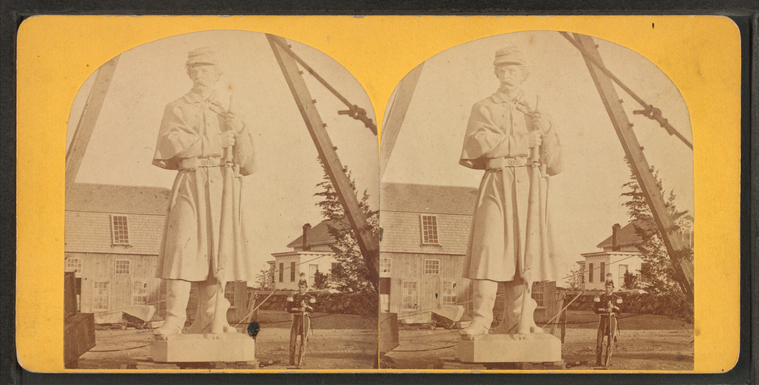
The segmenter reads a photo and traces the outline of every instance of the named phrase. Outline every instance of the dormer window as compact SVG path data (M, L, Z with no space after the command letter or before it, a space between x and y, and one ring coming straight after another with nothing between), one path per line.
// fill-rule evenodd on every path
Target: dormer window
M437 218L435 215L421 215L421 224L422 240L422 244L427 244L438 245L439 243L438 231Z
M111 215L112 233L112 245L129 245L128 220L127 215Z

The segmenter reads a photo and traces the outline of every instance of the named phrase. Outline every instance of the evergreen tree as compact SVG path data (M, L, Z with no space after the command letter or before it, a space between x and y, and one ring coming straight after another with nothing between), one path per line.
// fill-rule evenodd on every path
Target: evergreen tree
M257 278L257 283L260 290L273 290L273 281L274 273L273 268L269 269L260 270L260 273Z
M360 250L356 236L347 218L339 197L330 180L325 170L324 180L316 185L321 190L314 195L324 198L316 204L321 208L322 216L328 220L328 230L330 234L336 241L331 247L338 262L337 266L331 270L330 278L337 290L343 293L356 294L360 300L358 304L361 314L376 317L378 309L378 290L370 280L367 267L363 256ZM370 209L368 202L369 196L365 189L359 201L359 206L366 217L368 224L376 235L378 231L378 212ZM346 166L343 171L349 179L353 194L357 193L355 182ZM324 166L319 158L319 163Z
M570 271L570 276L566 281L569 289L571 290L578 291L583 289L584 277L584 265L583 265L571 270Z
M329 287L330 275L331 274L325 273L321 273L321 272L317 270L314 275L314 288L318 290L322 289L326 289Z
M687 319L692 319L693 309L693 303L687 300L676 279L676 275L660 233L649 206L634 174L631 172L631 179L623 185L625 191L621 194L629 199L622 205L626 207L637 234L642 241L637 247L642 255L642 265L636 285L653 294L669 296L675 306L670 309L670 315L675 315ZM657 187L665 198L665 206L673 219L677 228L670 230L675 231L686 230L687 223L686 218L687 210L679 211L675 204L675 194L671 190L666 194L662 182L656 169L652 166L650 170L657 182ZM693 250L688 247L679 258L693 262Z

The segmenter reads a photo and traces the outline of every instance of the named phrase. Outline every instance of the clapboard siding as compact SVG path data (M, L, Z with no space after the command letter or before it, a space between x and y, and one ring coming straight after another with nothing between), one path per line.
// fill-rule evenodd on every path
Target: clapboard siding
M382 250L386 252L463 255L466 251L472 215L433 214L423 214L427 215L435 215L437 219L439 245L422 245L421 213L382 211L380 218L383 231L383 237L381 245Z
M422 253L388 253L382 252L381 258L391 258L391 276L389 302L389 311L399 313L422 312L428 312L442 305L442 282L447 279L456 283L457 304L466 305L470 299L469 279L462 278L462 269L463 257L455 255L433 255ZM418 301L415 309L403 309L403 281L416 281L418 286ZM436 259L440 261L440 274L424 274L424 259Z
M129 245L113 245L111 231L111 213L65 211L65 252L99 253L122 254L157 255L161 244L164 226L165 216L155 215L127 214Z
M89 253L76 253L70 252L65 255L70 258L82 258L81 285L81 312L87 313L91 312L95 313L93 301L95 282L108 282L108 307L107 312L117 312L122 311L126 308L133 305L133 282L144 280L147 284L147 295L146 302L155 306L160 310L161 286L161 279L155 277L157 255L133 255ZM117 259L130 261L130 274L115 274L115 263ZM96 311L100 313L104 311Z

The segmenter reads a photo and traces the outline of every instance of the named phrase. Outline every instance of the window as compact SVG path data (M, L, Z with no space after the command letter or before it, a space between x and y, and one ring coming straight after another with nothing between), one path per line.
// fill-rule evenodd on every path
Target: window
M418 310L418 283L415 281L404 281L402 285L402 309L407 310Z
M437 217L432 215L422 215L421 218L422 240L422 244L439 244L438 236L437 221Z
M619 275L618 279L619 285L620 287L624 286L625 280L624 281L626 272L627 274L628 269L628 265L624 264L620 264L619 267Z
M66 258L65 265L65 272L73 272L78 273L76 274L81 273L82 269L82 259L80 258Z
M93 311L107 311L108 307L109 297L108 282L93 282Z
M380 258L380 277L389 277L391 272L392 259L391 258L383 257L385 258Z
M291 262L290 265L290 281L293 282L295 281L295 262Z
M134 305L147 305L148 285L146 280L133 280L132 303Z
M112 244L117 245L129 245L128 225L127 220L127 216L123 215L111 215L112 233Z
M442 281L442 298L441 298L443 306L450 305L456 305L456 281Z
M541 282L537 282L533 284L533 286L531 296L537 302L537 306L540 308L545 306L544 297L545 285L540 283Z
M434 274L436 275L440 273L440 260L434 259L425 259L424 262L424 274Z
M605 270L605 262L600 262L600 268L599 281L604 281L604 283L606 279Z
M281 262L279 265L279 282L283 282L284 266L283 262L282 264Z
M589 283L593 283L594 279L593 280L594 272L594 268L593 263L589 263L588 273L589 275L588 281Z
M115 274L123 274L127 275L130 274L131 261L130 260L120 259L116 259L115 262Z
M331 272L337 271L336 270L339 264L335 262L332 262L331 265Z
M310 287L314 287L315 285L315 278L316 274L318 271L318 264L309 264L308 281L308 283Z
M231 281L226 283L225 289L224 296L229 302L230 303L230 307L235 307L235 295L236 283L235 281Z
M691 248L692 250L694 247L693 229L686 229L682 232L683 238L683 242L686 246Z
M639 271L639 278L638 278L640 282L647 283L648 280L645 278L652 273L651 268L652 270L651 264L646 262L643 262Z

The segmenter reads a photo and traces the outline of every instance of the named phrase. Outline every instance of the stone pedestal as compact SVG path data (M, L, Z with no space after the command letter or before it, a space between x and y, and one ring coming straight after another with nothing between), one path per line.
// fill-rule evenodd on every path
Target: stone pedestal
M222 334L180 334L169 336L164 339L156 339L153 343L151 349L151 357L154 362L179 362L183 363L198 362L250 362L255 361L255 340L246 334L238 333L224 333Z
M538 333L523 335L515 334L492 334L469 337L462 337L458 347L458 357L461 362L478 363L556 362L561 360L561 340L550 334Z

